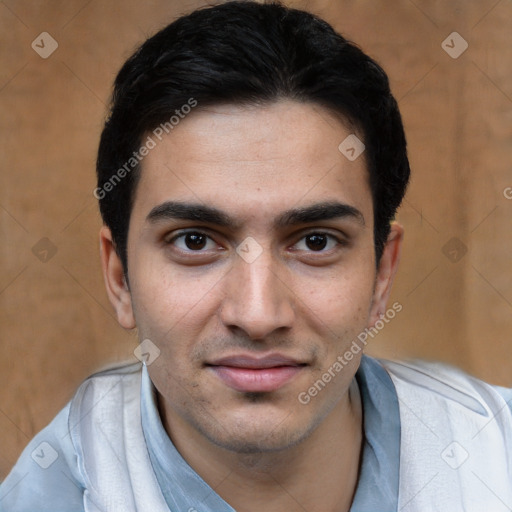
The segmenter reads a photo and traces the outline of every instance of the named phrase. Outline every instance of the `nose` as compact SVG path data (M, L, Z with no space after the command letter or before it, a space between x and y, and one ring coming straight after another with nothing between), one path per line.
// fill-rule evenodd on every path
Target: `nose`
M231 271L225 276L224 289L225 294L220 312L221 321L227 328L244 330L245 335L254 340L262 340L272 334L292 327L295 315L294 301L295 297L291 289L282 280L282 271L279 273L279 265L274 261L269 251L265 251L254 261L249 263L238 257Z

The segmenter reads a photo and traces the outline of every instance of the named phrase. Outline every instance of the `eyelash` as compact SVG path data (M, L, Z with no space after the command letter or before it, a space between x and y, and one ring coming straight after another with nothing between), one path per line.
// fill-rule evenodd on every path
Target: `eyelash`
M337 237L330 233L322 231L313 231L303 234L300 239L293 245L296 245L310 236L317 235L327 237L331 240L334 240L336 246L343 246L348 245L346 241ZM167 241L166 239L166 245L174 245L177 240L184 239L188 235L196 235L205 236L210 241L214 241L212 237L203 231L193 230L185 231L180 232ZM188 254L194 254L192 253L202 254L207 253L207 250L177 249ZM327 254L331 252L332 248L327 250L323 249L318 251L308 250L307 252L311 254Z

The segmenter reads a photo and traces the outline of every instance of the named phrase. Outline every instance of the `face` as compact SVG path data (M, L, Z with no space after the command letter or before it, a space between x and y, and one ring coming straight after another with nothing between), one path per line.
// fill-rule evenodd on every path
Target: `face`
M319 106L283 101L264 107L218 106L190 114L145 157L131 217L128 242L129 289L122 281L120 267L107 227L102 231L102 249L107 287L121 324L128 329L137 325L140 340L148 339L160 349L160 356L147 368L161 398L167 422L176 429L230 450L241 452L283 450L308 437L324 419L342 406L362 353L358 353L339 371L332 371L338 357L348 350L357 336L383 312L397 260L399 233L394 226L378 272L374 254L372 199L364 155L350 162L337 148L353 130ZM330 369L335 375L306 405L299 398Z

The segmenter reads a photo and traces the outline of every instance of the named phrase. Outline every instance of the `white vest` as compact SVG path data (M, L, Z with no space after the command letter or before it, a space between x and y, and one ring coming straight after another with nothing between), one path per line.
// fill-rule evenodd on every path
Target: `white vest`
M446 366L426 363L404 364L381 362L391 376L398 395L401 426L399 500L398 511L403 512L504 512L512 509L512 415L506 402L493 387ZM95 375L85 381L72 401L69 420L70 433L76 451L78 466L85 482L84 505L86 512L169 512L152 467L142 430L140 407L141 373L139 365L133 365Z

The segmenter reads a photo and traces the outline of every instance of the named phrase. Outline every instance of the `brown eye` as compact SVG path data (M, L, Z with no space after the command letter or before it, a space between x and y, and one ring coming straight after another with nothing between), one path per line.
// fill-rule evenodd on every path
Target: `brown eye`
M328 240L328 236L321 234L313 234L305 236L305 242L308 249L315 251L320 251L324 249L327 245Z
M331 234L323 232L312 232L305 235L293 246L295 250L313 253L327 253L338 246L343 245L343 242L335 236Z
M198 233L188 233L184 235L184 242L187 248L191 250L198 250L203 249L206 245L208 237L206 235Z
M184 252L203 252L203 250L213 249L217 247L214 241L206 234L202 232L191 231L187 232L182 232L175 236L170 240L167 243L172 245Z

